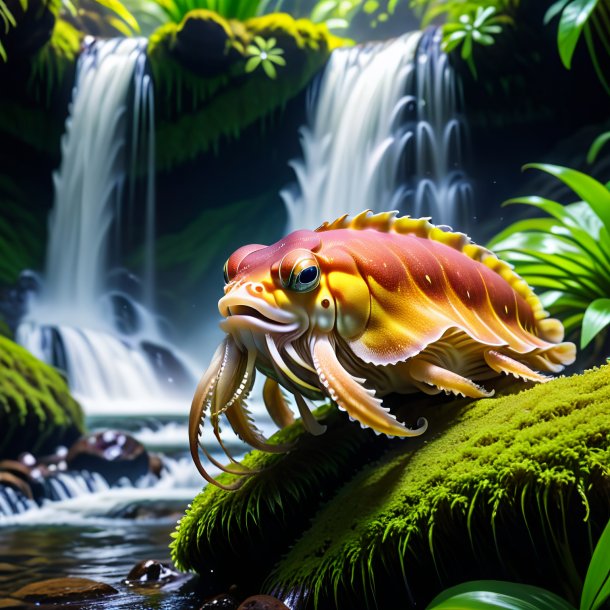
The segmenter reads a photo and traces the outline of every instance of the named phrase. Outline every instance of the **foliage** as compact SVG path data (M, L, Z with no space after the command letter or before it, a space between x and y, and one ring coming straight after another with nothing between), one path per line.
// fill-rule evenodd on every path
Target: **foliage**
M490 46L494 44L494 35L499 33L503 30L499 24L503 18L495 15L496 9L492 6L477 7L475 11L461 15L458 22L451 22L444 25L443 32L442 49L448 54L461 45L461 57L467 64L473 76L478 77L474 59L474 48L476 44Z
M494 608L516 610L576 610L571 604L554 594L541 588L517 583L493 581L474 581L453 587L438 595L425 610L482 610ZM598 610L610 597L610 522L608 522L593 553L581 595L580 610Z
M154 0L172 22L179 23L189 11L201 9L215 12L220 16L226 19L234 19L244 21L256 16L258 13L260 1L254 0Z
M610 59L610 6L606 0L558 0L548 10L544 18L547 24L559 15L559 22L557 36L557 45L562 62L567 69L571 67L573 55L580 39L584 37L588 52L599 80L606 91L610 96L610 81L601 63L600 50Z
M28 87L39 100L50 106L54 91L61 87L66 77L72 77L76 57L79 52L84 35L71 24L59 16L55 22L51 38L32 59Z
M488 245L501 257L514 265L516 272L534 287L544 291L540 296L543 306L562 319L568 336L572 335L580 328L581 348L585 347L602 332L610 322L610 192L606 186L586 174L568 168L546 164L529 164L524 168L536 168L557 178L574 191L582 200L565 206L557 202L536 196L520 197L509 200L506 204L526 204L545 212L551 218L537 218L518 221L493 238Z
M37 454L50 452L61 444L71 442L83 432L83 415L80 407L71 396L64 380L53 368L39 361L26 350L7 339L0 337L0 431L0 458L15 457L24 450Z
M492 610L496 609L509 610L574 610L573 606L558 596L539 587L517 583L498 581L473 581L452 587L440 594L427 606L426 610Z
M606 413L610 394L610 366L605 366L578 376L556 379L518 394L473 402L457 401L429 407L425 413L431 426L425 436L407 441L385 441L385 452L377 460L367 447L355 447L358 458L368 458L364 467L345 451L348 433L360 436L366 432L353 425L339 437L322 435L283 456L251 453L245 465L271 468L251 478L238 495L208 488L197 498L180 525L173 546L173 555L183 569L213 570L230 579L250 572L272 539L280 539L293 546L282 557L275 547L272 552L277 563L262 588L281 597L298 591L317 600L322 607L394 607L407 598L406 584L416 605L432 597L442 581L508 575L525 581L536 578L564 584L577 596L581 589L579 557L589 556L588 535L597 535L609 518L608 487L610 480L610 421ZM298 504L311 499L309 486L325 491L313 521L302 525L303 533L294 543L291 522L309 520ZM317 483L321 463L338 464L343 464L333 478ZM275 516L254 518L261 500L264 507L276 506ZM293 493L306 479L307 485L295 501ZM339 488L334 497L328 498L329 483ZM410 403L407 411L418 416L422 411ZM247 505L253 514L248 520Z
M280 56L285 52L281 49L276 47L276 38L271 38L264 40L261 36L256 36L252 44L248 45L246 51L250 58L246 63L245 67L245 71L249 73L253 72L257 67L261 66L269 78L276 79L277 73L274 64L281 66L286 66L286 61Z
M4 26L4 33L7 34L11 27L16 27L16 22L14 17L12 13L4 1L5 0L0 0L0 17ZM0 38L0 58L5 62L8 60L5 48L2 43L2 41ZM21 0L22 3L22 7L25 11L25 6L23 6L23 2L26 0Z
M320 26L303 19L296 20L285 14L268 15L251 19L243 23L215 16L216 21L222 21L227 31L226 38L218 42L220 48L218 53L223 59L222 71L208 76L198 75L191 69L187 69L175 56L181 30L190 19L198 18L199 13L191 13L181 24L168 24L154 33L149 42L147 51L156 86L157 118L157 164L161 170L189 160L199 154L216 148L222 138L237 137L242 129L265 117L272 118L273 111L280 111L286 103L307 85L313 76L324 64L332 50L346 41L330 34L325 26ZM246 50L257 37L267 40L276 39L292 69L285 70L275 79L270 79L261 69L247 74L244 67L250 58ZM212 52L208 48L206 58Z

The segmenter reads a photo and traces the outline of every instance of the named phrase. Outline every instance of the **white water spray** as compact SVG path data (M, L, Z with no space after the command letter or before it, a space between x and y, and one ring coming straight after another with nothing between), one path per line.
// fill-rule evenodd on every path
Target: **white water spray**
M459 91L455 76L441 48L438 32L414 32L392 41L334 51L321 80L310 89L310 114L307 125L301 129L303 160L290 162L297 176L298 187L281 192L287 208L290 231L304 228L313 229L346 213L353 215L365 209L380 211L396 209L415 216L430 215L436 224L455 224L462 230L470 215L470 186L462 170L462 152L465 127L458 113Z
M89 408L113 401L138 401L144 406L167 401L174 380L168 370L179 370L182 381L187 380L184 396L191 393L196 370L165 341L151 310L124 293L109 290L107 282L110 268L119 261L121 203L126 193L129 205L128 216L133 216L135 173L144 170L146 183L144 228L145 256L142 299L150 308L154 299L154 155L154 111L152 83L146 71L145 42L138 39L95 41L80 57L70 113L62 143L62 164L55 177L55 203L50 217L47 265L42 294L33 301L29 312L17 331L17 340L38 357L65 370L73 393ZM127 316L130 322L126 325L120 316ZM189 404L181 401L183 413Z

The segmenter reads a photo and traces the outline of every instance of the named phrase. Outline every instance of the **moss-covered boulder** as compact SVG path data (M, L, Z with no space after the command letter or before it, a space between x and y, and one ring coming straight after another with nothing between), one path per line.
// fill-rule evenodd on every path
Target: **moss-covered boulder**
M507 579L545 586L568 598L576 601L592 549L610 515L610 365L576 376L561 378L512 395L472 402L456 401L426 409L430 427L422 438L401 441L371 440L371 435L344 421L342 414L325 413L324 418L337 418L329 434L313 439L305 436L293 452L284 456L269 456L254 452L247 459L248 464L268 468L232 494L210 487L197 497L180 524L172 548L176 565L227 581L302 600L299 608L423 607L440 590L466 580L486 578ZM300 435L300 423L281 436Z
M64 380L55 370L37 359L26 350L9 340L0 336L0 459L13 458L26 451L36 454L50 453L59 445L69 446L84 432L82 409L71 396Z
M264 117L269 117L299 93L324 65L331 51L346 41L329 33L325 26L302 19L296 20L286 14L273 14L244 21L228 20L206 9L188 12L180 24L165 24L150 36L148 54L155 84L157 125L157 166L165 170L192 159L197 155L216 148L222 138L237 138L241 131ZM277 68L277 78L270 78L262 68L247 73L245 67L258 37L268 42L273 39L274 48L281 49L287 66Z

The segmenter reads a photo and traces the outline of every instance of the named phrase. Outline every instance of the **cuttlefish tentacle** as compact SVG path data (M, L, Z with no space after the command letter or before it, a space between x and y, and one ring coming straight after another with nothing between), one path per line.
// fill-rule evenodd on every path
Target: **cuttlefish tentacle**
M273 378L267 378L263 387L263 400L267 410L273 421L280 429L292 424L295 420L294 415L287 403L281 391L279 384Z
M427 422L422 417L418 422L419 427L413 430L407 428L393 417L381 404L381 400L375 397L374 391L365 388L362 384L364 380L354 377L348 373L338 360L332 345L327 337L319 337L314 341L312 351L314 365L321 382L330 397L354 419L378 432L393 436L407 437L421 435L427 428Z
M319 423L312 412L313 406L307 399L297 392L294 395L301 417L303 425L306 431L315 436L319 436L325 432L328 426Z
M239 480L229 485L221 483L209 474L204 467L199 456L200 438L206 413L213 401L218 381L224 374L228 361L228 347L232 340L228 335L216 351L208 368L199 382L194 395L189 416L189 447L194 464L201 475L206 481L226 490L235 490L243 484L243 480ZM210 459L209 452L202 447L206 457ZM214 464L216 460L209 460Z
M294 448L294 443L287 443L277 444L269 443L267 438L254 426L248 410L243 400L236 400L226 411L227 418L235 433L246 443L256 449L267 452L276 453L284 453Z
M235 370L232 376L220 374L215 394L212 403L211 417L214 434L221 448L232 463L239 467L237 471L229 467L220 465L216 461L210 460L221 469L232 474L245 474L258 472L258 470L247 469L234 458L223 442L220 431L220 416L228 411L234 403L245 399L251 390L254 380L254 365L257 353L253 350L247 351L247 359L244 352L238 348L236 343L228 344L226 353L228 358L235 363Z

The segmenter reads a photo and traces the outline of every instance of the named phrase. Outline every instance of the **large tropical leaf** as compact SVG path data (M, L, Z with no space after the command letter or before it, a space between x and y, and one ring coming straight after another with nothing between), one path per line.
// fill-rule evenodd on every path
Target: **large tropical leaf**
M610 298L598 298L590 303L585 312L582 325L581 344L581 349L585 347L591 342L594 337L607 327L610 323ZM610 563L607 565L610 567Z
M606 526L594 551L586 576L581 599L580 610L598 610L610 597L610 521Z
M523 584L497 581L472 581L448 589L439 595L428 605L426 610L491 610L495 609L508 610L575 610L573 606L558 596L541 588Z
M586 24L597 5L600 0L573 0L562 10L558 32L558 46L561 59L566 68L570 69L572 59L576 46Z
M559 179L572 189L582 200L587 202L600 219L607 231L610 231L610 193L605 185L584 173L565 167L548 164L533 163L524 166L524 169L535 168L545 172Z

